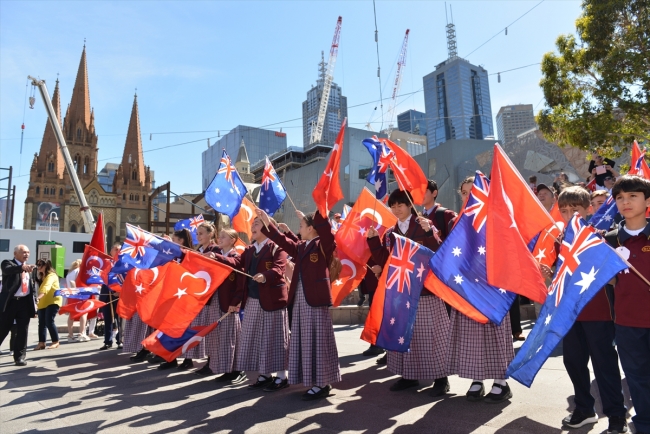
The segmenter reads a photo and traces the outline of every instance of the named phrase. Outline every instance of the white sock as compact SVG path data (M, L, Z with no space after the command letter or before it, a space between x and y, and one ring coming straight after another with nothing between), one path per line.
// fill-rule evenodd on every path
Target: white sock
M309 389L307 393L310 394L315 394L319 392L322 388L317 386L314 386L310 389Z
M264 375L265 374L260 374L258 378L258 381L263 381L267 380L272 377L272 374L268 374Z
M281 380L285 380L287 378L288 372L288 371L284 370L286 371L282 371L278 372L277 377L277 378Z
M499 394L502 392L502 388L496 386L498 385L502 386L506 386L507 384L505 380L494 380L494 384L490 392L492 394Z
M476 392L480 390L483 384L483 381L481 380L473 380L473 383L481 383L479 384L472 384L469 390L469 392Z

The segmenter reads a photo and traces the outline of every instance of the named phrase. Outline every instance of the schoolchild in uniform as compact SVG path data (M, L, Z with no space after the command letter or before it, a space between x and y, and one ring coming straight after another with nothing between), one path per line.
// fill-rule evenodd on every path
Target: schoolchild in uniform
M441 396L447 393L450 388L446 373L446 362L449 340L449 317L443 301L423 287L414 325L414 329L409 351L404 353L388 351L387 358L388 370L403 377L390 387L391 392L419 386L419 379L435 379L430 396ZM385 234L383 240L379 238L376 229L372 227L368 230L367 240L372 256L376 263L383 267L389 258L394 240L393 232L417 242L433 250L438 248L439 244L434 235L434 225L426 218L417 216L410 199L410 193L395 189L389 196L388 205L398 221L393 229Z
M449 375L455 374L461 377L474 380L466 394L466 400L473 402L484 401L488 403L500 403L512 397L511 391L505 379L505 373L508 366L514 357L514 351L512 343L510 313L507 314L500 325L496 325L490 322L483 324L475 321L451 307L450 320L450 334L449 349L447 361L447 371ZM474 180L473 176L467 178L461 183L459 192L464 204L470 195ZM493 378L494 382L489 394L485 394L484 380Z
M240 257L226 257L219 254L214 255L216 260L253 276L242 279L243 295L241 309L245 310L241 338L236 351L235 371L257 371L259 374L249 388L267 391L275 391L288 387L287 371L289 347L289 328L287 308L288 293L284 275L287 258L287 253L266 237L261 230L263 224L259 217L254 220L251 230L253 243L246 248Z
M242 275L233 271L219 287L210 306L210 322L214 323L227 312L229 313L214 330L206 336L208 357L210 370L215 373L224 373L215 380L220 383L239 384L247 379L245 372L234 370L236 351L241 335L241 325L239 311L243 295L243 289L241 285ZM218 246L222 250L225 257L240 257L234 247L236 242L239 238L238 232L233 229L222 229L217 239Z
M314 400L327 397L332 389L331 383L341 382L338 354L329 307L332 303L329 268L335 248L335 242L329 221L318 213L303 214L300 210L295 212L300 220L299 242L280 232L276 226L272 224L264 211L257 210L258 216L268 228L261 228L262 232L281 247L290 256L294 258L295 265L289 292L289 304L293 306L291 329L292 333L289 354L289 384L303 384L311 388L303 394L303 400Z
M650 434L650 287L631 269L628 273L622 272L617 275L614 291L615 330L617 347L636 414L632 419L637 433ZM650 181L636 176L625 175L617 180L612 190L619 212L624 219L616 229L606 235L606 239L613 247L617 248L630 264L648 280L650 280L650 225L646 217L647 210L650 206Z
M624 404L618 354L614 346L615 330L612 314L611 289L606 286L598 291L594 297L583 309L562 342L563 346L563 361L574 388L575 411L563 420L563 424L570 428L578 428L590 423L597 423L598 417L594 410L595 400L590 391L591 384L588 363L591 359L604 413L609 419L609 433L623 433L628 431L625 415L627 410ZM576 212L585 219L589 212L591 196L587 190L581 187L575 186L563 189L558 198L558 208L566 225Z

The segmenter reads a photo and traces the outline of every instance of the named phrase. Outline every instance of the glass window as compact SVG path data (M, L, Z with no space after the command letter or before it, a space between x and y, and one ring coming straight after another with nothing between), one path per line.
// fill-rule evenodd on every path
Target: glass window
M9 252L10 244L10 240L8 239L0 239L0 252Z
M346 180L346 181L350 179L350 168L349 164L345 166L344 171L344 180Z
M372 167L363 167L363 166L359 168L359 179L365 180L368 175L372 170Z
M77 242L73 242L73 253L84 253L85 247L88 243L84 242L76 241Z

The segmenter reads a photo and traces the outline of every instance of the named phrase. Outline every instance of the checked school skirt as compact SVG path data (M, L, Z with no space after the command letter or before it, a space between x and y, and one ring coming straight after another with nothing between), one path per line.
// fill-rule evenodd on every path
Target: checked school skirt
M258 299L248 298L246 302L244 317L242 323L241 339L236 351L235 371L256 371L264 375L287 370L289 349L289 330L287 309L283 308L275 311L263 311Z
M422 296L419 301L409 352L401 352L387 351L387 366L389 371L410 380L429 379L437 379L447 376L446 366L449 338L449 318L443 301L436 296Z
M319 307L313 307L308 304L305 298L301 278L297 285L292 314L292 324L289 354L289 384L303 384L308 387L315 386L321 387L341 380L340 368L331 317L327 306Z
M506 378L505 373L508 366L514 357L511 328L509 312L499 326L489 322L485 324L478 323L452 308L451 313L451 332L447 365L449 375L456 374L463 378L476 380L495 379L501 380Z
M134 313L131 319L125 321L124 331L123 348L123 352L138 353L143 347L142 342L147 336L153 332L153 329L146 325L139 317L138 313Z
M209 366L213 373L228 373L234 370L236 350L241 334L241 323L238 313L232 313L225 317L222 321L215 329L206 336L206 342L207 354L210 359ZM218 301L209 306L212 314L211 323L215 322L226 313L221 311Z

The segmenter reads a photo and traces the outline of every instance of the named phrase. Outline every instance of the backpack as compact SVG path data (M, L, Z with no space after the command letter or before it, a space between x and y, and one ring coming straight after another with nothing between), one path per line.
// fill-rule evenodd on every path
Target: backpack
M448 228L445 219L445 213L448 209L439 205L434 214L435 222L436 222L436 226L440 231L441 238L444 240L448 234Z

